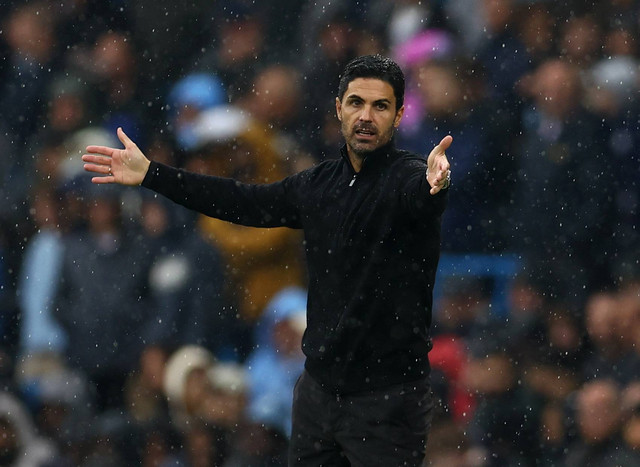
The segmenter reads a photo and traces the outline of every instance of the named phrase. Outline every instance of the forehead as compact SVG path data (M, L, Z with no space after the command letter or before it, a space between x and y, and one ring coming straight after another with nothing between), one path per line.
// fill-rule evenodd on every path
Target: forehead
M395 105L395 97L393 87L388 82L375 78L356 78L349 83L343 98L355 95L367 101L376 101L385 99Z

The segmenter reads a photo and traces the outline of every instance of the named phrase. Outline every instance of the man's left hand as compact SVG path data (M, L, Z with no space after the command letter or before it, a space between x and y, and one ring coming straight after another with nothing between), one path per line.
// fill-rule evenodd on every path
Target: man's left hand
M426 178L431 187L430 194L433 195L437 194L440 190L448 188L450 181L450 164L446 156L445 152L450 146L453 140L452 136L446 135L441 141L431 152L427 159L427 169Z

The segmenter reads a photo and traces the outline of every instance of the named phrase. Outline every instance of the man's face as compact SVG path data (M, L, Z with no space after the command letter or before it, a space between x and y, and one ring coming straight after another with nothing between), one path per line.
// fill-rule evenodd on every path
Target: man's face
M399 125L404 110L404 106L396 111L396 100L392 86L388 82L373 78L357 78L349 83L346 91L341 101L336 97L336 112L341 124L341 130L346 142L350 154L362 158L368 153L388 143L392 137L394 129Z

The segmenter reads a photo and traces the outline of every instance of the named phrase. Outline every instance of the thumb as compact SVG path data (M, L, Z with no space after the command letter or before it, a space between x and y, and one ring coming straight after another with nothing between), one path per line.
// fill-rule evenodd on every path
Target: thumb
M452 143L453 139L451 135L446 135L441 141L434 149L434 152L438 154L444 154L445 151L449 148Z
M117 131L117 135L119 139L125 147L126 148L132 145L133 141L127 136L121 127L118 127Z

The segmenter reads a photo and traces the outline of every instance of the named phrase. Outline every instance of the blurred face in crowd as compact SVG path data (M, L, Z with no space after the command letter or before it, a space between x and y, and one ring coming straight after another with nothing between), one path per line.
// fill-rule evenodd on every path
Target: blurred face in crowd
M419 87L427 111L430 116L437 118L444 118L455 115L458 110L466 103L463 94L462 84L459 78L455 75L455 71L447 66L433 63L431 64L425 64L419 71Z
M578 72L574 67L567 63L560 60L553 59L545 62L539 67L535 74L535 92L536 104L548 115L561 119L567 116L578 104L581 87Z
M134 71L135 63L134 54L131 43L124 34L112 32L108 32L99 37L93 50L93 63L95 67L94 72L103 79L116 79L125 77Z
M618 391L614 383L607 381L595 381L584 386L577 399L578 423L581 434L587 443L597 443L605 440L611 436L618 428L620 421L620 413L618 399Z
M285 357L302 357L301 342L304 330L299 324L296 319L288 319L276 323L273 330L273 338L275 346L279 353Z
M628 419L625 423L622 432L623 438L627 444L629 446L633 449L636 450L640 449L640 403L638 406L634 408L632 413Z
M595 18L588 16L569 18L562 31L562 36L559 41L560 49L563 55L567 56L573 63L586 63L598 56L602 38L601 39L602 32Z
M617 303L613 296L605 293L597 294L590 297L585 307L586 323L587 332L591 341L600 346L609 344L613 341L617 340L618 337L616 324L618 320Z
M299 106L302 101L300 83L298 73L294 67L277 65L266 69L257 76L254 82L253 100L250 108L253 114L265 122L279 124L286 123L294 119L299 112Z
M465 385L470 391L486 395L491 395L502 394L509 390L513 385L515 376L513 365L510 361L507 354L494 353L482 358L472 358L468 363L464 371L463 380Z
M482 4L486 23L487 26L490 31L499 31L503 29L508 25L513 9L512 0L484 0Z
M367 154L386 144L391 140L394 130L400 123L404 110L404 105L396 111L396 98L392 86L385 81L373 78L357 78L349 83L342 100L336 98L336 109L338 118L341 123L341 130L346 142L350 156L354 156L361 159Z

